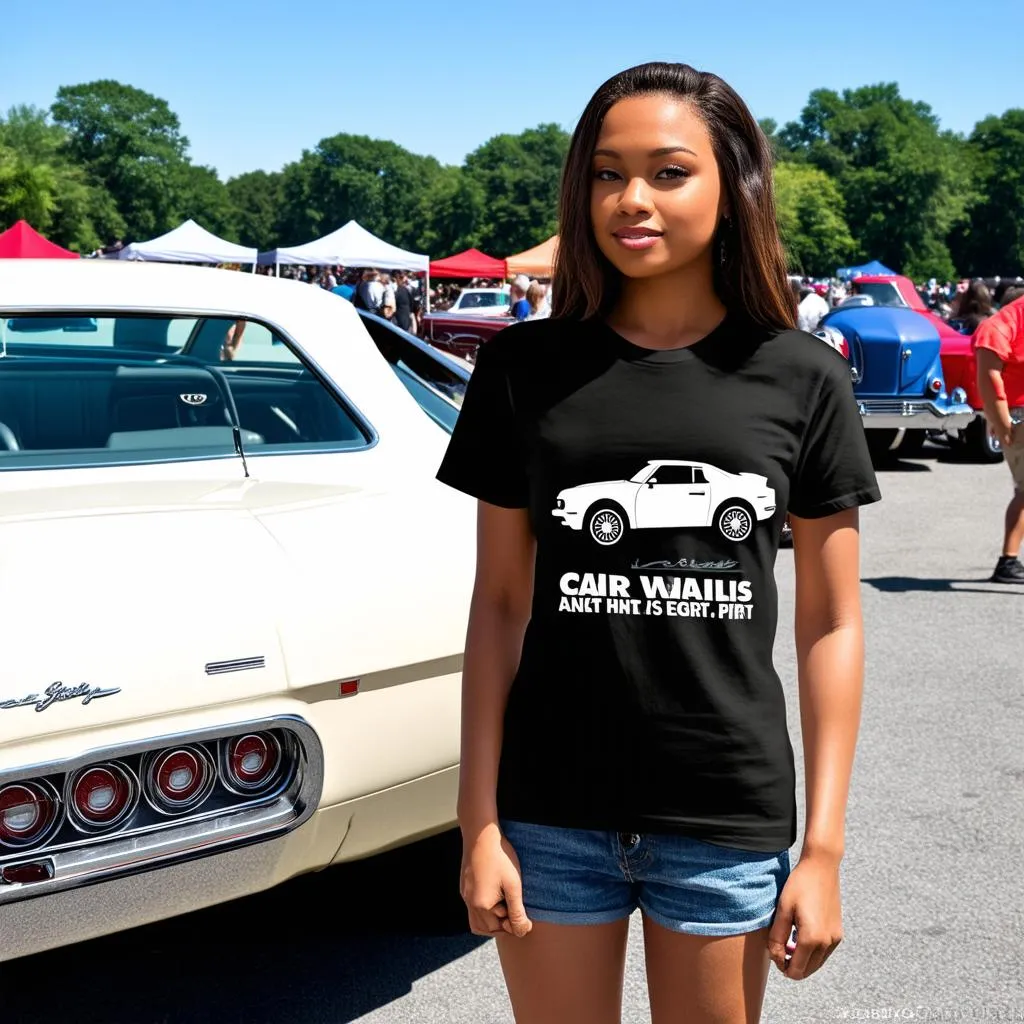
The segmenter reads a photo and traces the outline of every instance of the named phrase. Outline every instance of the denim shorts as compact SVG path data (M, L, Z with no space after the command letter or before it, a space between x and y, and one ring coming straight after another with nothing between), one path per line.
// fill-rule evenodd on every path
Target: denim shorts
M603 924L628 917L638 906L649 919L669 930L697 935L722 936L746 933L771 924L779 896L790 872L789 850L772 853L751 852L715 845L678 835L621 833L557 827L500 819L500 828L520 859L525 909L532 920L560 924Z

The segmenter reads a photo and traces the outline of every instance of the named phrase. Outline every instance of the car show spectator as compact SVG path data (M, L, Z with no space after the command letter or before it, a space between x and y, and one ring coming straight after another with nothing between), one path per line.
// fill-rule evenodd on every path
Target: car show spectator
M383 304L385 290L377 270L372 268L366 268L363 273L361 282L357 288L354 303L359 307L379 315Z
M963 332L972 336L983 320L992 315L993 305L990 291L981 279L969 282L963 291L958 291L951 304L950 319L961 320Z
M525 297L530 307L530 311L525 320L534 320L546 318L550 315L550 308L546 301L547 290L545 286L536 281L531 281L527 289Z
M381 302L380 315L386 319L390 320L394 315L396 307L396 288L389 273L383 273L380 278L380 282L383 287L383 296Z
M526 319L530 312L530 305L527 299L526 294L530 284L530 278L524 274L518 274L511 283L511 315L521 321Z
M990 428L999 441L1012 477L1014 493L1005 511L1003 549L991 578L992 583L1024 584L1024 567L1019 558L1021 544L1024 540L1024 429L1021 425L1024 420L1024 298L1018 298L982 322L973 336L972 345L976 354L978 385L984 404L984 413Z
M396 324L404 330L409 331L414 331L413 297L408 284L408 274L404 271L398 271L395 276L395 307L393 319Z
M800 286L800 295L797 313L797 320L799 329L809 332L816 330L820 321L829 311L828 302L809 284L805 283Z
M333 292L352 302L359 280L359 274L349 270L343 277L341 283L332 289Z

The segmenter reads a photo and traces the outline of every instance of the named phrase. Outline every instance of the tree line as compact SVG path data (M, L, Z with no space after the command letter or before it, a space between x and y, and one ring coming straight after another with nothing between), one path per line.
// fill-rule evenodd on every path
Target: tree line
M221 236L262 250L309 241L352 219L394 244L438 257L473 246L502 257L539 243L557 231L557 185L570 136L555 123L490 138L454 167L409 151L393 142L343 133L326 138L279 171L254 170L222 181L213 168L193 163L179 120L164 100L110 79L60 88L49 110L19 105L0 118L0 229L23 217L56 243L84 253L116 240L143 240L162 234L189 216ZM792 271L823 277L841 265L873 257L917 279L1020 273L1024 265L1024 108L986 117L967 135L943 130L929 105L902 97L895 82L838 91L814 90L798 120L781 126L769 119L761 122L776 154L775 182L780 224Z

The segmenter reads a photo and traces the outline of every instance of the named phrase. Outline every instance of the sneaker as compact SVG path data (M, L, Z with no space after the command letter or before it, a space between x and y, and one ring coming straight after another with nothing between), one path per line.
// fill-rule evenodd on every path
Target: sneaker
M1012 584L1024 584L1024 566L1017 557L1009 558L1004 556L1000 558L990 580L990 582Z

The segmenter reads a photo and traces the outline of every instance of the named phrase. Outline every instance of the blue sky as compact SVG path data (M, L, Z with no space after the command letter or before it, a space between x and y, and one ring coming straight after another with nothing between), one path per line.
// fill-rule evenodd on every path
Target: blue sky
M707 0L699 3L646 0L545 0L537 4L390 1L381 4L279 0L173 0L160 4L114 0L10 0L1 19L5 44L0 69L0 111L18 102L49 107L59 86L110 77L165 98L179 117L196 162L214 166L223 178L252 169L276 170L324 137L343 131L389 139L452 164L493 135L553 121L571 129L591 93L605 78L627 66L653 59L681 60L723 76L745 98L756 116L785 121L797 117L810 91L896 80L905 96L929 103L947 128L966 132L983 116L1024 104L1024 80L1018 47L1010 40L1020 15L1007 0L994 0L972 9L944 0L905 0L878 5Z

